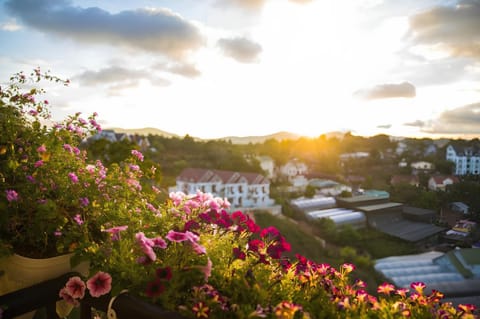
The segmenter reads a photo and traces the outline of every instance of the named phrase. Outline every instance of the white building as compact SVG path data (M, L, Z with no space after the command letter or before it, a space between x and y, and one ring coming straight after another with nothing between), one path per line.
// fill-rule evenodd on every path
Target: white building
M271 157L267 156L258 156L257 158L258 162L259 160L260 166L267 174L268 179L269 178L273 178L274 177L275 163L273 159Z
M288 162L284 165L279 168L279 173L278 175L286 177L291 184L291 190L293 191L298 190L303 191L308 185L308 179L304 176L308 173L308 168L306 164L295 159Z
M301 176L305 175L308 171L307 165L297 160L291 160L284 165L279 168L279 171L281 175L286 176L289 180L292 179L297 176Z
M430 178L428 182L428 188L431 190L438 190L445 191L447 186L459 182L459 179L455 176L450 176L437 175L430 177Z
M454 175L465 175L469 174L480 175L480 149L477 147L457 147L452 145L448 145L446 152L446 159L455 163L455 168Z
M176 190L189 194L194 194L199 190L205 193L211 193L215 196L227 198L233 208L238 207L249 207L253 208L266 207L273 205L274 201L269 196L270 188L270 184L269 180L260 174L254 173L247 173L209 169L192 168L188 168L183 170L176 180Z

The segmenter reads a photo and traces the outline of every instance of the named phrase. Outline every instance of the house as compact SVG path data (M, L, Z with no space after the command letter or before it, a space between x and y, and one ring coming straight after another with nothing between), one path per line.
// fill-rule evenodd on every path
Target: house
M415 174L422 173L426 173L431 171L434 169L434 165L432 163L424 161L417 161L419 162L414 162L410 164L410 166L412 169L412 173Z
M105 129L101 131L90 137L91 140L94 140L105 139L111 142L115 142L117 141L117 137L115 132L116 131L112 130Z
M279 168L279 175L286 177L289 182L293 185L289 188L293 191L298 190L304 190L308 185L308 180L305 176L308 172L308 167L303 163L295 159L288 162Z
M453 162L455 164L454 175L467 175L469 174L478 175L480 174L480 146L459 147L451 144L446 147L446 159Z
M438 149L436 145L433 142L426 145L424 151L424 156L436 155Z
M271 179L272 178L274 177L275 168L275 164L274 160L271 157L267 156L258 156L257 158L258 162L259 160L260 166L266 173L266 176Z
M316 192L326 196L335 196L340 195L343 191L351 193L352 192L352 188L346 185L341 184L332 180L314 178L309 180L308 185L312 186L318 191Z
M297 176L302 176L306 175L308 171L308 167L303 163L295 159L288 162L279 168L279 174L280 174L286 177L290 180Z
M406 143L403 141L399 141L397 144L396 151L395 151L397 155L401 155L402 154L406 151L407 151L408 147Z
M390 184L393 186L404 185L410 185L418 187L420 185L420 181L418 175L393 175L390 180Z
M408 166L408 164L405 159L401 158L403 159L398 163L398 165L400 168L404 168Z
M438 190L445 191L447 186L456 183L460 182L459 181L458 177L450 175L433 175L428 181L428 188L431 190Z
M261 174L198 168L185 168L176 179L176 190L189 194L194 194L198 191L211 193L215 196L227 198L233 208L245 207L246 208L257 208L271 206L275 202L269 197L270 189L270 181Z
M371 155L367 152L354 152L352 153L346 153L340 154L340 160L345 161L345 160L354 159L365 159L369 157Z

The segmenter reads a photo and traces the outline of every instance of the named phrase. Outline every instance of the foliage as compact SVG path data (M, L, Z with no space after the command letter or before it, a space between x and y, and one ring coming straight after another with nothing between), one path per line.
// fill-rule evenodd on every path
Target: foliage
M48 126L41 122L49 119L48 100L36 100L45 91L34 87L43 80L66 84L69 83L37 69L28 76L21 72L12 76L10 85L1 89L0 122L2 133L0 139L1 190L0 203L0 243L2 254L18 253L30 257L49 257L64 253L81 251L86 247L93 247L101 244L106 235L103 231L114 220L118 222L127 222L133 210L145 211L152 195L146 192L141 192L142 186L140 180L144 174L151 178L155 175L154 169L145 174L139 169L137 153L133 153L127 163L113 165L108 169L99 161L90 162L85 151L81 151L78 146L86 137L100 129L95 119L95 114L84 120L79 113L69 117L65 121Z

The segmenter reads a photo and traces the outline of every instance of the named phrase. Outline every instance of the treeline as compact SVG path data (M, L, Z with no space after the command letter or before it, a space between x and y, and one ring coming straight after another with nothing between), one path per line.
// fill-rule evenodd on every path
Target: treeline
M159 168L159 184L164 187L175 185L175 179L184 168L191 167L264 173L256 157L264 155L272 158L278 167L295 158L307 164L311 176L327 176L344 183L350 175L360 176L364 179L360 187L381 189L389 191L393 200L420 207L437 209L448 200L464 201L480 211L479 205L475 200L479 185L476 181L464 181L458 185L454 185L448 193L435 193L427 190L428 175L420 174L421 188L406 185L393 188L390 184L390 177L395 174L411 174L411 167L400 168L398 164L402 159L409 163L422 160L431 162L435 165L437 173L450 174L454 164L445 160L445 149L449 141L445 141L435 152L427 153L427 149L435 141L427 138L421 139L403 139L407 149L398 156L396 150L398 143L386 135L378 135L371 137L356 136L348 133L341 138L322 135L316 138L301 137L295 140L283 140L269 139L262 143L250 144L234 144L229 141L217 140L197 140L187 135L182 138L172 138L149 134L150 150L144 150L145 160L144 166L155 165ZM101 139L89 142L87 147L90 158L98 158L108 164L120 162L130 155L131 149L139 147L129 141L111 142ZM366 151L370 155L364 159L353 159L340 161L340 154ZM464 146L478 143L478 139L468 141L464 140L451 141L459 145Z

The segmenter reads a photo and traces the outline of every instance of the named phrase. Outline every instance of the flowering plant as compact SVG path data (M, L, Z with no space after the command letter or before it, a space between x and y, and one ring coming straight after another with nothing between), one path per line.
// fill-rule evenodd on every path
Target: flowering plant
M260 228L251 217L239 211L227 212L229 205L227 201L202 192L192 195L171 193L167 202L154 206L147 214L131 216L145 221L134 225L122 225L108 229L111 238L101 247L94 247L89 253L92 259L92 272L105 271L112 277L111 282L102 281L101 288L108 286L114 296L126 287L131 293L141 296L165 309L176 311L190 318L394 318L474 318L474 306L461 304L457 309L449 303L442 303L443 293L436 291L426 293L424 283L412 283L410 293L408 289L398 289L388 283L379 285L376 297L366 292L365 283L360 280L353 281L350 277L356 266L346 263L337 269L327 264L317 263L297 254L294 258L287 258L285 253L290 251L290 245L275 227ZM67 294L66 300L76 303L81 299Z
M101 130L94 114L84 120L79 113L69 117L64 122L47 125L50 117L47 100L39 99L45 90L34 87L42 80L52 81L66 85L70 83L36 69L28 76L21 72L11 77L9 86L0 88L0 193L0 255L7 255L13 252L29 257L48 257L71 252L79 252L93 243L101 243L107 236L102 230L102 226L113 220L122 220L134 201L146 201L146 193L141 196L137 196L141 188L136 153L132 154L131 161L123 166L115 165L108 170L98 161L89 163L85 150L80 149L81 144L89 135Z

